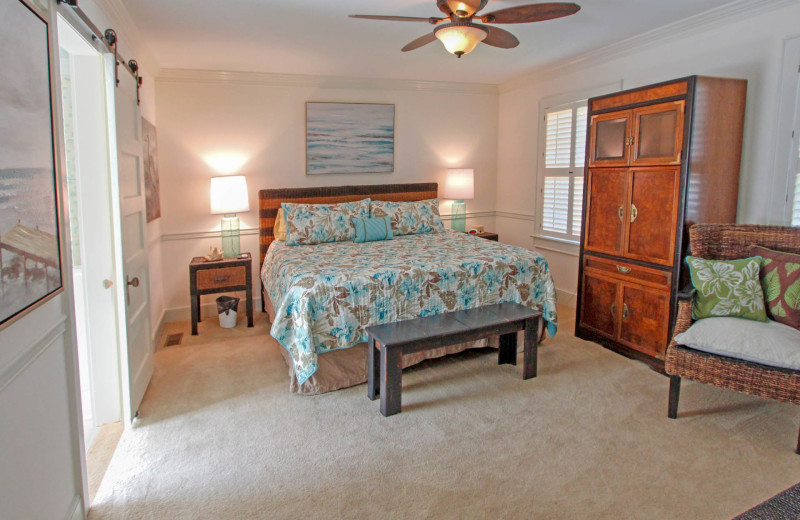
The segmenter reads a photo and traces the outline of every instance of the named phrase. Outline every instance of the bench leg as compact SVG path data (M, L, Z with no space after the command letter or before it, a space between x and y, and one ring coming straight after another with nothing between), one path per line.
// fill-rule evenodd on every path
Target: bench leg
M681 378L678 376L670 376L669 396L668 413L668 418L675 419L677 418L678 405L679 401Z
M402 348L390 348L383 344L379 361L380 359L380 410L382 414L387 417L401 412L402 365Z
M368 398L373 401L377 399L379 393L380 377L380 350L377 349L377 345L375 340L373 337L369 337L368 346L368 364L367 368L368 382Z
M498 363L499 365L508 364L516 365L517 351L517 333L512 333L508 334L499 335L499 344Z
M523 369L523 379L525 380L536 377L537 373L538 341L538 328L540 317L529 319L525 321L524 338Z

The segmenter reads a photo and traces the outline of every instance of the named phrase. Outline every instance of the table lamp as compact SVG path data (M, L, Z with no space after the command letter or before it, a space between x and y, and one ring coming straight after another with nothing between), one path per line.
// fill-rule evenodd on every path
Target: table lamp
M474 169L448 169L446 181L443 194L444 198L454 200L451 211L451 228L456 231L466 232L466 205L464 200L474 198Z
M210 196L211 214L223 214L221 225L223 255L227 258L233 258L240 255L239 220L235 213L250 211L246 180L244 176L211 177Z

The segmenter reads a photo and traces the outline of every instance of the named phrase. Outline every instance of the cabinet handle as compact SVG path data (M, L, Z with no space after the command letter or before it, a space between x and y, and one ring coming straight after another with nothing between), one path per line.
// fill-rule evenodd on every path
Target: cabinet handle
M630 222L633 223L636 219L638 216L638 210L634 204L631 204L631 213Z
M627 138L626 136L625 145L628 146L632 146L634 143L634 137L632 136L628 136Z
M632 272L630 267L625 267L617 265L616 267L619 272L625 274Z
M616 302L615 302L611 304L611 313L612 317L616 318Z
M217 276L219 277L215 277L214 281L217 282L217 283L226 281L230 279L230 276Z
M618 215L620 222L623 222L624 220L624 208L625 207L621 206L618 209Z
M623 307L623 320L627 320L629 316L629 310L627 304L624 304Z

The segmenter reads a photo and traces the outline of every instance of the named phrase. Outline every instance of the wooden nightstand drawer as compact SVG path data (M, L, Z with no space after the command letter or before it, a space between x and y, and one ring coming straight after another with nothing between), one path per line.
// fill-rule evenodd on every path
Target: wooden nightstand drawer
M197 290L203 290L225 287L242 286L246 284L246 269L243 265L236 267L208 269L197 270Z

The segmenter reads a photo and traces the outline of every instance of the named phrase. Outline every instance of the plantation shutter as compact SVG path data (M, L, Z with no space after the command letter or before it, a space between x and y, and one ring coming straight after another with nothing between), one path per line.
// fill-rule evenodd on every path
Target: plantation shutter
M543 152L543 174L540 178L541 205L540 228L542 235L573 240L579 240L582 218L583 184L583 173L586 137L587 114L588 110L585 102L577 102L546 110L544 116L545 123L541 148Z
M566 234L568 231L570 193L570 179L567 177L558 177L552 176L544 178L544 188L542 224L542 229L547 231Z
M797 173L795 182L794 197L793 209L792 216L792 226L800 226L800 173Z

